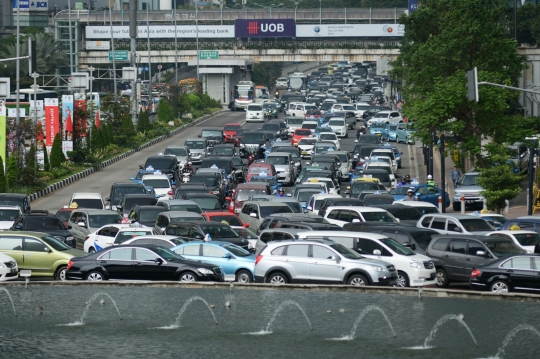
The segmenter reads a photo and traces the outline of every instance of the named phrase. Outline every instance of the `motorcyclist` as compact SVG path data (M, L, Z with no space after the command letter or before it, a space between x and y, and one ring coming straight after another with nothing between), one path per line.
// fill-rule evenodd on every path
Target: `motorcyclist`
M363 127L360 127L357 131L356 136L358 140L359 138L363 133L364 135L364 131Z
M285 192L286 191L282 188L281 187L276 195L278 197L284 197L286 196Z
M415 201L414 195L414 191L411 189L410 188L407 192L407 196L402 199L402 201Z
M259 148L258 155L258 159L263 160L265 159L265 153L267 148L266 145L267 144L263 145Z
M184 174L188 173L186 174L192 175L193 173L192 162L187 162L184 166L183 170L182 171L183 175Z
M255 154L253 153L249 155L248 160L248 166L252 164L254 161L255 163Z
M397 183L396 187L399 187L408 185L410 183L407 180L406 176L402 176L401 181Z

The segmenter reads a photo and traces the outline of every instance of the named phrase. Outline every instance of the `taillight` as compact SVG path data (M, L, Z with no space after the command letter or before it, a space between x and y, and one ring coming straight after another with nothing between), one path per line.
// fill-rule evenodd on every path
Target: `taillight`
M473 269L471 273L471 278L475 278L479 276L480 274L481 276L482 271L477 269Z
M209 194L214 194L213 191L209 191Z
M167 194L169 195L173 195L173 192L172 191L168 191Z
M67 269L68 270L72 267L73 263L73 261L71 260L68 262Z
M255 265L257 265L263 257L263 256L259 254L260 255L257 255L255 263Z
M85 237L85 241L89 239L89 235Z

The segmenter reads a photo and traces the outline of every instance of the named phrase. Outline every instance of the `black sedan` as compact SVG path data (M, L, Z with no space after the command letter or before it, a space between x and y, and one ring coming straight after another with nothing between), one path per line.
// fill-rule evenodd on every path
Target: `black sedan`
M513 291L538 291L540 288L540 255L536 254L523 254L501 258L490 263L473 269L471 274L470 283L471 288L479 290L488 290L495 293L505 293Z
M67 280L87 280L91 281L112 280L171 280L183 282L210 281L220 282L224 281L224 275L221 267L208 263L197 261L189 260L165 248L151 245L126 245L109 247L84 257L74 257L69 261L66 276Z

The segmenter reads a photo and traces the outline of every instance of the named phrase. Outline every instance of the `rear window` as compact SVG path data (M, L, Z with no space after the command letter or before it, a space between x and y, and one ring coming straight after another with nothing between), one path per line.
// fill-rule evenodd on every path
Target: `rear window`
M390 178L388 173L370 173L369 171L365 171L364 174L365 175L369 177L370 176L373 178L377 178L381 181L379 182L390 182Z
M265 218L275 213L292 213L292 209L289 206L285 205L283 206L261 206L260 210L262 219L263 218Z
M262 106L260 105L249 105L247 109L249 111L262 111Z
M345 121L343 120L330 120L328 124L330 126L345 126Z
M310 130L300 129L295 131L295 135L302 136L307 136L311 135L311 131Z
M103 209L103 203L101 199L82 198L78 198L73 200L73 202L77 202L78 208L99 209Z
M449 238L438 238L434 244L433 243L432 249L442 251L446 251L446 250L451 239Z

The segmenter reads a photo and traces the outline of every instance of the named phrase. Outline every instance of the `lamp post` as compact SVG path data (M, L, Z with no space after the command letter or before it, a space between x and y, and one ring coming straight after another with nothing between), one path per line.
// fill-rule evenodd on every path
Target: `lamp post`
M116 67L115 52L114 37L113 33L112 14L112 8L109 8L109 17L110 23L111 41L112 57L113 65L113 71L114 91L114 97L116 103L118 100L118 91L116 77Z
M322 0L319 0L320 4L319 13L320 16L319 17L320 22L318 23L322 24Z
M197 64L196 68L197 76L197 83L199 80L199 41L198 22L198 7L196 7L196 58Z
M153 105L152 88L152 76L151 65L150 42L149 21L149 14L148 5L147 8L147 37L148 57L148 62L149 68L148 66L149 76L149 97L151 106ZM137 88L133 89L136 90L136 89Z
M91 66L86 69L89 71L90 75L89 79L90 81L90 89L89 87L91 99L93 99L92 95L93 89L92 84L93 86L93 79L94 81L93 73L96 69L93 67Z
M175 33L175 83L179 82L178 81L178 55L177 36L177 27L176 12L176 8L174 8L173 15L174 19Z

